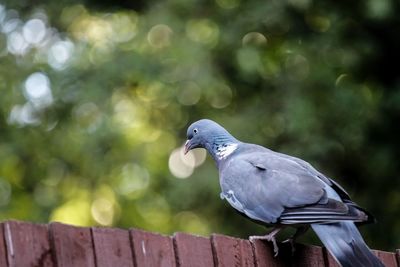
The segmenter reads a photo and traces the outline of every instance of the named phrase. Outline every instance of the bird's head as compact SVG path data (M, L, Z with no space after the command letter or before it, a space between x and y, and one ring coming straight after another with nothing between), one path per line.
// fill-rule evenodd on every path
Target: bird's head
M206 119L202 119L193 123L188 127L187 134L187 140L185 144L185 155L189 151L195 148L204 148L208 149L218 136L220 138L223 137L236 140L221 126L215 122L211 120Z

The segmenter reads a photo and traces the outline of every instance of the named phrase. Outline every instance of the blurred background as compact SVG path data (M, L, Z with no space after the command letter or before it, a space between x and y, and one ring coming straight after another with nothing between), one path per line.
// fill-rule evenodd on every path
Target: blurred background
M149 0L124 1L66 0L50 1L8 0L0 3L0 220L15 219L46 223L53 220L84 226L136 227L168 234L179 231L205 235L215 232L241 237L265 233L265 229L237 215L227 203L219 199L219 185L217 171L211 159L201 149L183 158L181 148L186 138L186 128L192 122L201 118L210 118L222 124L239 140L261 144L275 150L303 158L344 186L356 202L376 215L378 223L362 227L362 232L371 247L388 250L400 247L400 129L400 78L398 65L400 61L400 2L395 0L338 1L288 0L173 0L169 1ZM314 236L309 234L301 241L315 242Z

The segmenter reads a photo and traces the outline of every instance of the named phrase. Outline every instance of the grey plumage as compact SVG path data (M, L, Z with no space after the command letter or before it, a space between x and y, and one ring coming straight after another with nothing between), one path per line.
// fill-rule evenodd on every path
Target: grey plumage
M306 225L310 225L330 252L342 266L384 266L372 253L365 243L354 223L362 223L374 221L372 216L353 202L346 191L338 184L318 171L305 161L298 158L273 151L258 145L240 142L230 134L221 126L210 120L201 120L194 123L188 128L187 135L188 140L185 145L186 152L194 148L205 148L215 160L219 173L221 191L221 197L227 200L231 206L247 217L260 223L269 225L302 227Z

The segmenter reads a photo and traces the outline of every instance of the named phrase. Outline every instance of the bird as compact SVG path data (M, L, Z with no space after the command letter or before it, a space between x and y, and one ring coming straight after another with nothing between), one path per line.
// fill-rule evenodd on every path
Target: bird
M309 163L299 158L274 151L259 145L239 141L218 123L208 119L201 119L191 124L187 130L187 139L184 145L184 153L196 148L205 148L214 160L218 170L221 190L220 197L225 200L238 212L251 220L263 225L275 227L269 234L262 236L249 236L250 242L258 239L271 241L276 256L279 250L275 236L284 228L291 226L297 229L295 234L286 241L293 245L296 239L311 227L324 245L339 264L344 267L370 267L384 266L368 247L357 228L356 224L370 223L376 221L372 215L352 201L349 195L341 185L317 170Z

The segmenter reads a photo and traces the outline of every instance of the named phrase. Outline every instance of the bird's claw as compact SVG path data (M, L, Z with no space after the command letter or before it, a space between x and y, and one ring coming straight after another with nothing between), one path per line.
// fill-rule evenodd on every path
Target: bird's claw
M279 248L277 244L277 242L275 236L276 233L270 233L270 234L263 236L250 236L249 239L252 243L253 242L256 240L266 240L270 242L272 242L273 245L274 257L277 257L279 253Z
M269 241L272 241L274 250L274 257L277 257L279 253L279 249L275 238L272 238L274 239Z

